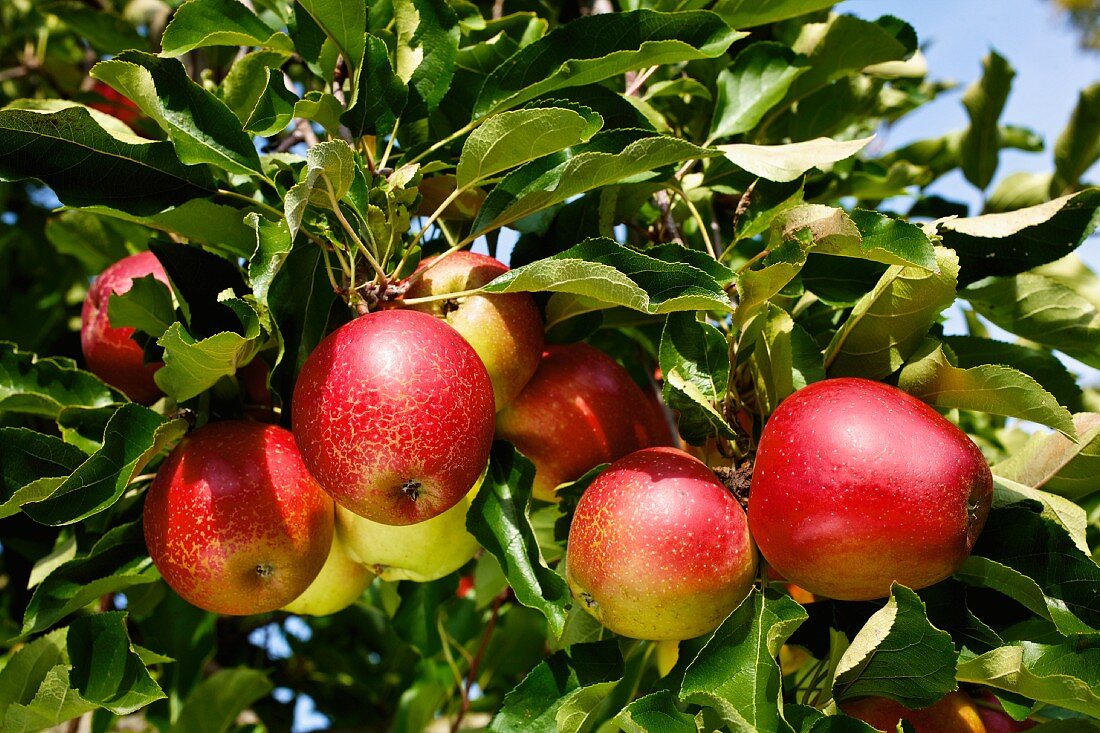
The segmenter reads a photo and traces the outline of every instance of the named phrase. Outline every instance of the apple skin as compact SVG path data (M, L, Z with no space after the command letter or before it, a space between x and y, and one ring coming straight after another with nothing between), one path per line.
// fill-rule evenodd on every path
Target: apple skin
M290 603L283 607L284 611L298 615L327 616L342 610L353 604L363 593L373 580L374 574L352 556L338 526L334 532L331 548L327 558L318 575L304 592Z
M537 371L517 398L497 416L497 436L510 442L534 463L536 470L533 488L535 498L545 501L555 501L555 489L559 484L575 480L599 464L614 461L634 451L662 443L667 433L651 402L620 365L598 350L584 343L566 345L548 344Z
M88 107L112 116L129 126L133 126L143 115L142 111L134 102L103 82L96 81L91 91L103 101L94 101L88 104Z
M438 516L410 526L393 526L370 521L338 506L336 514L337 532L345 538L349 550L355 558L385 581L410 580L418 582L427 582L441 578L457 570L475 556L480 547L477 541L466 529L466 514L473 499L483 482L484 474L460 502Z
M857 718L886 733L894 733L902 719L909 721L917 733L987 733L974 703L962 692L956 691L948 694L929 707L916 710L911 710L888 698L868 697L844 702L840 707L846 715Z
M144 534L151 558L167 583L185 600L205 610L228 615L256 614L276 610L303 594L321 570L332 544L334 510L332 501L307 471L290 432L280 427L245 421L228 421L206 424L183 439L161 466L147 494L144 507Z
M475 350L452 328L437 318L408 309L372 312L349 322L323 340L309 356L300 373L293 397L293 430L308 469L340 505L372 521L393 525L409 525L435 517L459 503L485 470L493 437L495 411L491 381Z
M484 363L492 381L497 411L511 402L532 377L539 364L543 348L543 324L539 310L532 296L526 292L505 294L475 295L408 306L441 318L458 331L472 346ZM418 298L477 289L508 271L508 267L494 258L468 251L457 251L433 265L437 258L430 258L422 263L418 272L432 265L407 291L405 298Z
M770 418L759 441L749 499L749 526L762 555L781 575L815 595L842 600L868 600L887 596L894 581L917 590L949 577L967 558L985 522L992 500L992 476L981 452L966 434L929 406L895 387L865 379L844 378L819 381L789 396Z
M130 290L133 279L151 275L168 286L169 281L163 268L152 252L146 251L123 258L107 267L90 286L82 310L81 343L85 362L89 370L136 402L150 405L163 395L152 376L164 364L158 363L145 363L143 348L131 338L135 329L127 327L114 328L110 325L108 307L111 294L124 294Z
M745 513L734 497L704 464L677 448L656 447L637 451L611 464L584 492L575 511L568 538L566 579L576 600L608 629L627 637L659 641L689 639L716 629L746 596L754 583L757 565L755 549L749 534Z

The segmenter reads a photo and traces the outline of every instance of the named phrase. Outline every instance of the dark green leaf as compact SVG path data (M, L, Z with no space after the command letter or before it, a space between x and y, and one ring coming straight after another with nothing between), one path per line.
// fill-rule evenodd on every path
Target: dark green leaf
M963 102L970 118L970 124L961 140L959 154L962 171L968 180L980 189L986 188L992 179L998 164L999 145L997 124L1010 91L1015 71L1004 58L992 50L983 61L983 77L967 89L963 97Z
M1080 178L1100 157L1100 83L1095 83L1081 91L1078 102L1066 127L1058 138L1054 148L1054 154L1056 177L1053 182L1053 194L1061 193L1063 187L1076 185Z
M193 49L211 46L239 46L268 48L283 51L293 51L293 45L289 37L269 26L239 0L188 0L175 11L161 38L162 53L167 56L180 56Z
M284 74L280 70L270 69L266 86L245 124L245 128L248 132L262 136L274 135L286 129L295 114L295 109L299 99L286 85Z
M494 717L488 729L492 733L557 733L556 714L570 692L579 687L576 674L570 667L564 653L559 653L542 662L529 673L519 685L505 696L500 710Z
M122 400L118 394L92 374L78 369L71 360L60 358L40 358L31 353L21 351L13 344L0 341L0 412L13 412L55 418L65 407L103 407Z
M332 41L339 52L347 61L353 79L357 78L357 73L364 60L365 50L365 33L367 29L367 7L365 3L342 0L296 0L297 5L301 6ZM299 52L304 52L308 54L308 50L299 48ZM309 54L307 58L317 58Z
M519 602L542 613L546 617L551 633L559 637L564 628L569 592L564 580L547 567L541 556L527 511L534 472L532 463L506 443L496 442L494 446L485 482L473 501L467 516L467 529L485 549L496 557Z
M108 310L110 325L115 328L131 327L157 338L175 321L175 310L170 289L152 275L133 279L129 290L124 294L113 293L109 299Z
M223 733L232 727L239 713L272 691L274 685L262 671L248 668L221 669L199 684L186 699L177 719L171 729L171 733Z
M752 130L765 114L783 99L792 82L808 68L805 59L780 43L761 42L750 45L738 54L729 68L721 72L718 78L718 95L711 124L709 139L716 140Z
M460 35L458 20L454 12L445 0L393 0L397 40L396 69L397 76L408 84L412 97L410 104L412 114L422 116L435 110L450 86L454 70Z
M717 435L730 438L735 436L721 412L730 370L729 349L725 336L714 326L698 320L694 313L675 313L669 315L662 333L658 360L664 377L663 391L666 404L679 413L679 432L690 443L698 445Z
M104 131L83 107L74 107L50 114L19 110L0 110L0 178L10 181L35 178L51 186L63 203L73 206L106 205L137 215L155 214L167 208L213 192L214 182L207 168L183 166L172 143L117 139Z
M366 53L358 85L358 94L350 108L341 115L341 122L348 127L354 137L361 137L368 134L380 135L390 132L397 118L405 108L408 96L408 86L395 74L390 58L390 53L384 42L374 35L368 35L366 41Z
M47 0L36 4L37 9L55 16L98 51L107 54L116 54L129 49L148 49L149 41L137 32L127 20L107 8L95 8L77 0Z
M714 6L713 11L718 14L733 28L744 28L764 25L828 8L835 4L835 0L768 0L764 2L757 0L719 0Z
M1100 651L1096 646L1082 648L1071 642L1051 645L1023 642L999 648L977 657L959 659L958 680L985 685L1020 694L1028 698L1080 712L1093 717L1100 717Z
M70 682L83 698L118 715L130 714L165 696L162 690L152 678L132 645L126 625L126 614L122 612L109 612L80 617L74 620L68 631L66 644L71 663Z
M19 511L22 505L48 497L66 477L76 469L87 457L80 449L52 436L22 428L5 427L0 429L0 501L0 518L9 516Z
M393 618L394 628L401 637L417 649L423 658L430 658L441 652L442 645L437 618L441 607L446 601L453 599L458 588L458 577L453 573L443 578L432 582L424 583L407 581L400 583L399 590L401 602Z
M625 733L698 733L694 717L679 710L675 696L669 691L663 690L636 699L620 711L614 720Z

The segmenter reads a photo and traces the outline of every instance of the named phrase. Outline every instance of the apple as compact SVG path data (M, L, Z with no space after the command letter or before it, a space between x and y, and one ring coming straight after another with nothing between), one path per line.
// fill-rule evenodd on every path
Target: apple
M168 286L169 282L163 267L152 252L146 251L123 258L107 267L90 286L82 309L81 344L85 362L89 370L136 402L150 405L163 395L152 377L162 363L146 363L142 347L131 338L135 329L128 327L112 327L109 320L108 306L111 295L129 292L133 279L151 275Z
M338 532L344 536L350 551L356 559L386 581L407 580L426 582L444 577L458 569L475 556L480 547L477 541L466 529L466 513L483 480L484 475L460 502L441 514L425 521L409 526L392 526L371 521L338 506L336 517Z
M475 350L452 328L437 318L412 310L384 310L360 316L326 337L307 358L296 384L292 402L294 434L308 469L339 504L376 523L404 525L425 521L455 506L473 487L487 465L494 429L494 398L490 379Z
M479 294L412 305L408 306L443 319L468 341L483 361L492 381L497 411L510 403L523 388L537 369L543 349L543 324L539 310L532 296L527 293ZM494 258L468 251L457 251L436 263L436 258L429 258L422 263L418 271L424 274L412 284L405 297L410 299L462 292L479 288L508 271L508 267Z
M334 532L331 547L327 558L318 575L304 592L290 603L283 607L284 611L299 615L327 616L339 611L355 603L370 584L374 576L370 569L357 561L350 552L338 526Z
M1018 721L1014 719L1005 712L999 700L989 690L983 689L976 696L977 700L975 702L978 713L985 727L986 733L1019 733L1036 727L1038 723L1031 720Z
M992 500L992 476L981 452L965 433L925 403L892 386L864 379L842 378L817 382L788 396L767 422L758 446L749 498L749 527L762 554L781 575L814 595L843 600L868 600L887 596L894 581L918 590L950 576L968 556L986 520Z
M903 719L909 722L916 733L987 733L976 706L964 693L956 691L948 694L929 707L912 710L891 699L878 697L867 697L844 702L840 707L846 715L862 720L878 730L888 733L894 733Z
M112 116L129 126L133 126L143 115L137 104L110 86L97 80L92 88L92 92L102 100L91 102L86 106Z
M163 462L147 494L144 506L144 534L151 558L168 585L191 604L219 614L240 615L263 613L278 609L303 594L321 570L332 546L334 505L306 469L291 433L283 428L246 421L227 421L207 424L184 438Z
M634 451L661 443L667 432L649 400L621 365L588 344L548 345L537 371L517 398L497 415L497 435L511 443L534 463L536 470L533 489L534 497L553 502L555 488L560 484L575 480L599 464L614 461Z
M746 596L754 583L757 561L744 510L730 492L703 463L677 448L655 447L634 452L612 464L588 486L577 505L569 533L566 558L566 578L573 595L583 607L609 629L626 637L651 640L684 640L715 630Z

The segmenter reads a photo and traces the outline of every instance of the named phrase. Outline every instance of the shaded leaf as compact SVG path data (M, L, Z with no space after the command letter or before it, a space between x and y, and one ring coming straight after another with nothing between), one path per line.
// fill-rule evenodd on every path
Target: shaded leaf
M749 131L757 125L765 113L781 101L792 83L807 67L805 59L782 44L773 42L760 42L748 46L736 56L732 65L720 73L717 80L718 90L709 137L712 141Z
M1033 434L1024 445L992 468L995 474L1032 488L1038 488L1074 500L1079 500L1100 489L1096 478L1100 473L1100 413L1080 413L1072 417L1079 441L1074 442L1062 435L1038 433Z
M71 663L70 682L76 691L86 700L119 715L128 715L165 696L158 684L153 680L131 642L125 623L126 614L122 612L107 612L76 618L68 630L66 644Z
M61 410L67 407L104 407L120 401L120 395L88 371L79 370L71 360L60 358L41 358L34 354L18 350L15 344L0 341L0 412L21 413L56 419Z
M659 364L664 376L663 392L666 405L679 412L679 430L684 439L693 444L703 444L707 438L717 435L732 438L735 434L725 420L720 411L727 389L730 367L726 338L716 327L696 319L695 313L677 313L669 315L662 333L659 354Z
M960 166L968 181L981 189L987 188L998 166L999 145L997 124L1011 88L1015 71L1004 58L992 50L983 61L983 76L966 90L963 96L963 103L967 110L971 123L961 139L959 152Z
M172 733L223 733L231 728L240 713L256 701L270 693L274 686L265 673L259 670L246 668L220 669L197 685L187 698L174 724L170 729Z
M1028 698L1084 713L1094 717L1100 716L1100 648L1079 648L1071 642L1055 645L1021 642L1002 647L976 657L960 659L957 675L960 681L980 684L1023 695Z
M407 104L408 86L396 74L390 59L389 49L381 39L369 34L366 39L365 56L358 83L358 93L349 109L340 116L340 120L356 138L369 134L384 134L390 131Z
M457 16L445 0L393 0L397 39L396 76L409 85L411 113L421 116L435 110L451 85L459 42L460 32Z
M1061 193L1062 187L1076 185L1083 174L1100 158L1100 83L1094 83L1080 92L1077 104L1065 128L1060 135L1054 147L1054 156L1056 177L1052 182L1052 194Z

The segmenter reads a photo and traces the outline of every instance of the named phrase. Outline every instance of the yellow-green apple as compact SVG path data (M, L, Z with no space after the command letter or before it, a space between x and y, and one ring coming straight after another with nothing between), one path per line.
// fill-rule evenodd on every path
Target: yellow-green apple
M374 522L395 525L415 524L437 516L459 503L485 470L493 435L495 414L493 392L487 371L473 348L454 329L441 320L414 310L376 311L350 321L323 340L308 357L300 373L293 396L293 430L306 465L324 489L342 506Z
M371 521L341 507L337 508L336 520L338 533L344 536L349 550L358 561L369 568L381 578L388 581L405 580L425 582L441 578L460 568L477 554L480 545L466 529L466 514L473 499L482 483L483 477L458 504L436 517L409 526L392 526Z
M82 310L81 343L85 362L89 370L136 402L149 405L163 394L152 377L162 363L146 363L142 347L131 338L135 329L128 327L111 327L108 308L111 295L129 292L134 279L151 275L167 286L169 281L163 268L152 252L146 251L126 257L112 264L96 277L89 289Z
M894 581L912 588L922 588L949 577L967 558L987 518L992 498L992 476L980 450L960 429L929 406L893 386L863 379L844 378L819 381L789 396L768 420L758 446L749 498L749 526L762 555L784 578L816 595L843 600L866 600L887 596Z
M628 637L652 640L684 640L715 630L744 598L754 584L757 562L744 511L732 494L703 463L676 448L656 447L637 451L613 463L587 487L575 509L567 544L567 581L576 600L608 629Z
M536 373L513 402L497 415L497 433L533 461L536 469L533 490L535 498L553 502L555 488L562 483L575 480L599 464L614 461L636 450L663 443L668 431L651 402L623 368L608 356L586 344L548 345Z
M408 306L443 319L463 336L473 347L484 363L492 381L497 411L510 403L526 384L538 367L543 348L543 325L538 307L529 293L511 293L507 294L477 294L416 304ZM441 259L429 258L421 264L418 277L404 296L409 299L437 296L473 290L481 287L508 271L508 267L494 258L468 251L459 251Z
M333 502L307 471L290 432L280 427L244 421L209 423L182 439L161 466L146 496L144 507L144 533L150 556L166 582L184 599L198 607L221 614L242 615L275 611L303 593L322 569L331 548L334 520Z
M878 730L888 733L895 733L902 719L908 721L916 733L986 733L986 729L973 702L963 692L955 691L945 696L929 707L912 710L891 699L878 697L866 697L844 702L840 707L846 715L862 720Z
M340 611L354 603L362 594L370 584L374 576L370 569L357 561L350 553L338 526L333 534L332 545L327 558L317 577L303 593L282 609L288 612L299 615L327 616Z

